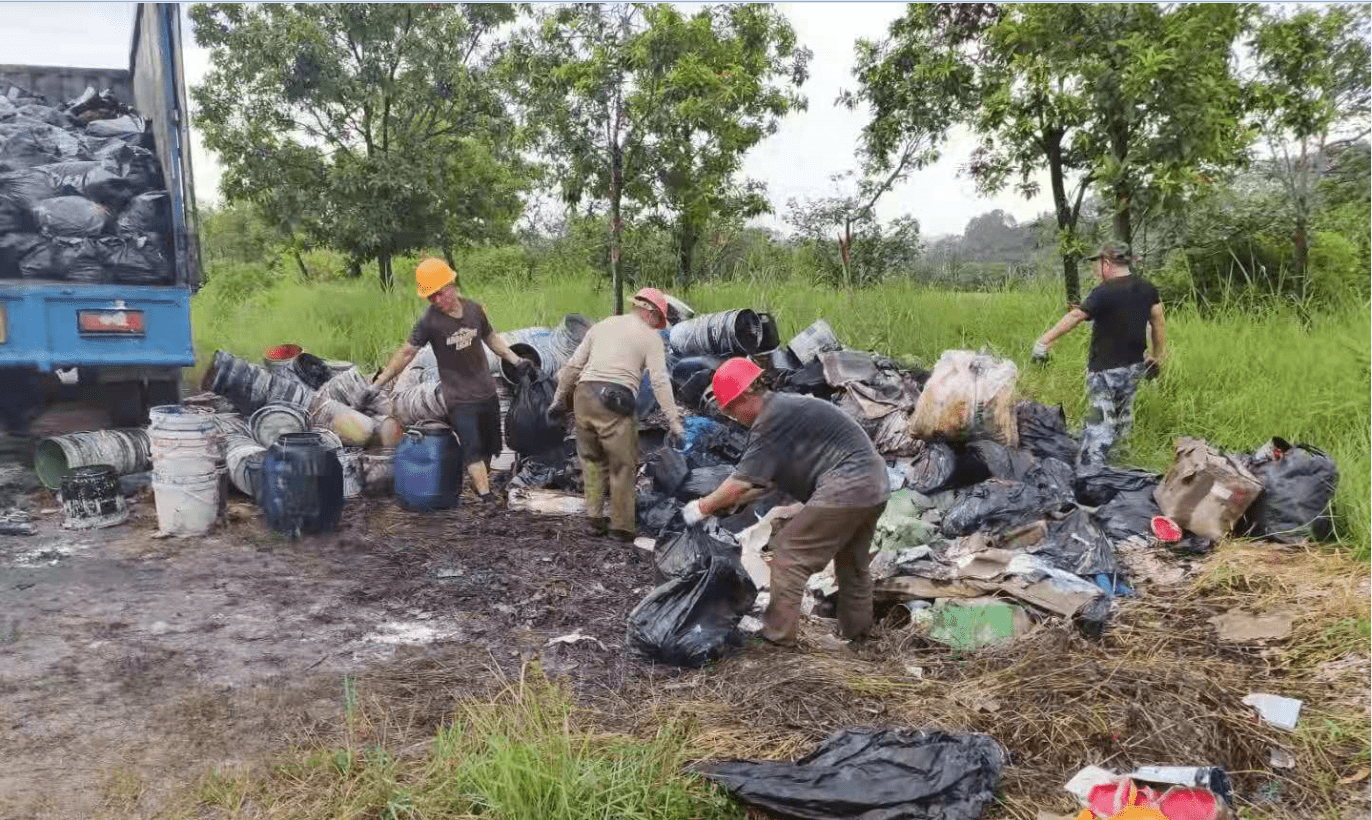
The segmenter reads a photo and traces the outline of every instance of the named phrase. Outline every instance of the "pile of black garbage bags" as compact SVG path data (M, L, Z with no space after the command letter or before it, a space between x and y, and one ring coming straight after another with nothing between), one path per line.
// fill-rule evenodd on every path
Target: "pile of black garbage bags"
M77 99L61 104L11 85L0 94L0 277L141 285L170 284L173 280L170 200L146 120L107 91L101 94L89 89Z

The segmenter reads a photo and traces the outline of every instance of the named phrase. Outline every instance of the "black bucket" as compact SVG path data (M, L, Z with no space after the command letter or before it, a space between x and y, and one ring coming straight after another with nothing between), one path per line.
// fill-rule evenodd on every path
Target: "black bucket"
M769 313L763 312L758 314L761 322L761 342L757 352L767 352L776 350L780 344L779 328L775 317Z
M100 464L76 467L61 479L60 497L65 517L63 526L69 529L93 529L113 526L124 522L129 518L126 503L122 493L118 471L111 465Z

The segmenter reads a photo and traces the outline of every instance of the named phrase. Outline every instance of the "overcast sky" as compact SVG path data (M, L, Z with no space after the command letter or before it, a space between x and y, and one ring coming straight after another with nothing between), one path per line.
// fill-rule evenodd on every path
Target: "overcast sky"
M854 42L859 38L880 38L905 6L899 3L784 3L778 5L795 26L799 41L814 52L809 79L803 90L809 100L809 110L783 119L778 132L753 150L745 164L747 175L765 182L776 214L758 221L781 229L787 199L833 194L830 175L855 167L857 141L866 115L834 104L840 90L853 87ZM127 67L134 9L133 3L0 3L0 63L103 67ZM992 199L978 196L972 183L957 173L973 147L965 135L954 134L940 162L915 174L883 199L877 210L884 221L907 213L919 219L925 237L960 232L972 217L998 207L1022 221L1052 207L1047 192L1030 201L1008 191ZM213 157L205 152L193 134L193 164L197 197L202 202L217 202L220 170ZM183 12L186 80L189 86L198 83L209 68L208 52L195 46Z

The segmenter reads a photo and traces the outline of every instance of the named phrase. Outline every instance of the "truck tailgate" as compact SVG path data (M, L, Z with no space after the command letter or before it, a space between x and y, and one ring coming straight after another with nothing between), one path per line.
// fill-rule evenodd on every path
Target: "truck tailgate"
M22 366L46 370L81 365L118 366L122 365L186 367L194 363L189 314L190 293L185 287L140 287L124 285L98 285L52 282L0 282L0 367Z

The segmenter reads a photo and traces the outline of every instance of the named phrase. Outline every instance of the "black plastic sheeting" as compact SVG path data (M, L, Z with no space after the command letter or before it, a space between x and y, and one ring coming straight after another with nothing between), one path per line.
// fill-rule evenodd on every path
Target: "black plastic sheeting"
M977 820L993 802L1007 758L1005 750L987 734L958 735L902 729L857 728L840 731L825 739L814 752L792 763L773 761L732 761L697 765L696 771L727 789L737 800L782 818L806 820Z
M774 379L774 391L796 393L819 397L827 400L832 397L834 390L825 379L823 364L818 358L798 370L780 371Z
M294 361L292 367L296 374L307 387L317 390L333 378L334 374L323 359L307 352L302 352Z
M1145 490L1152 491L1161 480L1157 474L1139 470L1123 470L1102 466L1084 467L1076 472L1073 487L1077 500L1084 505L1096 507L1109 503L1117 494Z
M1055 458L1068 464L1074 464L1080 449L1080 441L1072 436L1067 430L1065 413L1061 405L1050 408L1037 402L1021 401L1016 406L1020 446L1039 458Z
M1333 523L1330 514L1330 504L1336 491L1339 475L1334 459L1308 444L1293 445L1276 438L1272 444L1286 452L1279 460L1260 456L1250 462L1251 471L1264 483L1264 489L1245 516L1247 534L1283 543L1298 543L1307 539L1324 540L1333 535Z
M680 514L684 504L673 497L650 491L640 491L636 495L637 524L640 531L656 537L664 530L679 524L681 520Z
M1049 520L1047 535L1030 550L1056 568L1089 578L1099 574L1114 576L1119 573L1119 566L1115 559L1112 542L1083 509L1074 508L1059 518Z
M956 454L951 446L942 442L929 442L913 460L907 480L907 486L922 494L931 495L950 488L957 462Z
M651 591L628 616L627 644L631 651L647 659L678 666L699 667L722 656L729 648L743 645L737 622L753 607L758 591L737 557L714 545L700 545L697 540L695 557L708 553L708 558L700 559L704 565L687 575L670 580ZM702 529L695 528L693 539L709 538Z
M550 421L546 415L556 391L556 383L553 378L529 369L521 373L505 419L505 440L511 451L522 454L539 454L560 447L565 433L565 426L560 422Z
M687 501L700 498L710 494L724 482L733 472L733 465L723 464L714 466L692 469L685 480L676 492L677 497L683 501Z
M1061 511L1072 503L1070 496L1064 494L1060 486L1047 478L1047 474L1038 469L1031 477L1031 481L1025 482L990 479L959 493L957 499L945 516L941 526L942 535L951 538L969 535L978 531L988 534L1001 534L1013 528L1041 518L1048 514Z
M645 468L648 475L653 479L654 485L662 494L675 495L690 474L690 468L684 456L670 446L662 448L645 458Z

